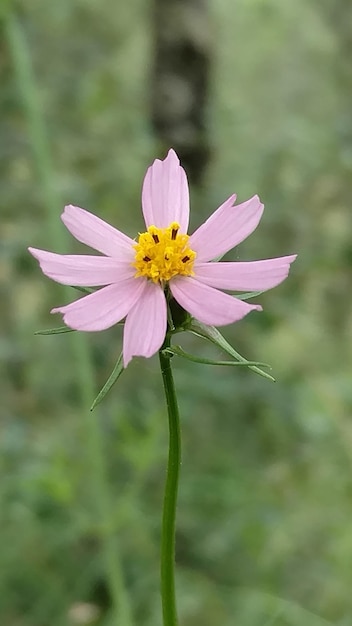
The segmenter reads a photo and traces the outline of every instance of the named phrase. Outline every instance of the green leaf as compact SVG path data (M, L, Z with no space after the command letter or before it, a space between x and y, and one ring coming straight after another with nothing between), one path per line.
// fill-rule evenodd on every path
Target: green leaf
M207 326L193 319L187 330L200 337L209 341L223 350L235 359L241 362L247 362L245 358L243 357L230 345L216 328L211 326ZM255 365L248 365L249 369L275 383L275 380L272 376Z
M76 330L65 326L55 328L51 329L47 329L35 331L34 335L47 335L60 334L72 332L76 332Z
M202 357L198 357L186 352L179 346L171 346L162 351L165 354L176 355L186 359L193 362L198 363L209 365L232 366L255 366L259 365L263 367L270 367L269 365L264 363L258 362L248 361L244 359L243 361L235 360L237 361L227 361L215 360L207 359Z
M90 409L92 411L104 398L118 379L124 370L123 363L123 355L122 351L119 357L111 374L101 390L95 399Z

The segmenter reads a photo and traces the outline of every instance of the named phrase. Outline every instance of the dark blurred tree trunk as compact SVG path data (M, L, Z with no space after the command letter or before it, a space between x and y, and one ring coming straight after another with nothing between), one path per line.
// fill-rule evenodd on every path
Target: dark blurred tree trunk
M340 91L345 100L346 110L346 122L352 126L351 122L352 100L352 4L351 0L328 0L326 3L326 9L329 23L334 30L337 44L337 49L335 71L335 76L340 87Z
M352 5L351 0L335 0L329 3L329 7L331 22L338 36L341 46L341 50L344 55L339 61L347 74L350 80L352 80L352 65L351 61L352 43Z
M207 0L154 0L154 60L152 80L152 122L157 135L165 148L172 147L176 150L192 182L199 183L205 171L210 152L206 118L206 110L209 85L211 48L210 23Z
M334 211L335 202L339 211L343 207L346 214L346 225L350 217L350 208L352 164L352 0L325 0L324 5L327 24L331 28L335 38L335 58L333 68L333 80L332 87L336 92L339 102L334 111L335 115L334 123L335 150L331 150L329 175L333 175L335 194L332 199L330 210ZM329 310L330 327L337 341L342 338L341 350L344 349L349 332L351 315L350 299L347 294L350 294L352 258L351 237L345 237L340 241L336 261L341 263L338 280L332 282L327 298L333 303ZM320 10L319 0L315 0Z
M341 190L348 199L350 192L350 184L352 168L350 155L352 154L352 0L325 0L325 8L328 22L334 33L336 42L336 48L334 70L334 78L340 102L340 109L337 113L336 120L336 124L338 151L336 162L339 172L339 177L343 176L346 183Z

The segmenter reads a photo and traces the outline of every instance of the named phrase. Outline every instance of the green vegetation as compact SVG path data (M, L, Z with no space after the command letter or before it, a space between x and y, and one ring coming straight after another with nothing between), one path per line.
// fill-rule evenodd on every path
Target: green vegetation
M208 118L213 154L202 189L192 189L193 228L235 191L242 200L258 192L267 207L261 226L228 258L244 260L299 253L289 280L275 290L257 297L264 310L223 331L229 342L248 359L272 364L276 384L242 368L216 368L173 358L182 422L183 456L177 526L177 577L180 626L349 626L352 622L352 523L351 246L352 100L350 3L343 0L214 0L210 5L213 39L213 60ZM134 237L141 227L140 190L146 166L157 156L164 156L152 132L148 113L152 42L152 6L142 0L61 0L1 2L0 115L1 238L0 377L1 416L0 457L0 626L160 626L159 541L167 446L167 424L158 359L134 361L93 414L90 405L112 371L121 349L121 328L84 336L74 333L35 337L35 330L61 325L61 319L48 316L50 309L78 296L43 277L25 248L29 245L66 253L83 250L65 231L59 217L64 203L86 207ZM221 352L192 335L179 335L184 350L208 359L223 360Z

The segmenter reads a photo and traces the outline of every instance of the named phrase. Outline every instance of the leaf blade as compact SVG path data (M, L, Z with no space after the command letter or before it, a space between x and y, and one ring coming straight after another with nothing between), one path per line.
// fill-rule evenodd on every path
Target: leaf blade
M195 356L183 350L181 346L170 346L163 351L164 353L172 355L176 355L186 359L192 362L209 365L230 366L254 366L271 367L265 363L252 361L248 361L245 359L242 361L237 360L233 361L225 361L209 359Z
M68 326L62 326L60 327L55 327L57 328L39 330L34 332L34 335L50 335L67 333L72 332L76 332L76 329L69 328Z
M106 382L98 394L90 407L90 411L93 411L96 407L105 397L112 387L116 382L124 370L123 363L123 353L121 353L114 367L114 368Z

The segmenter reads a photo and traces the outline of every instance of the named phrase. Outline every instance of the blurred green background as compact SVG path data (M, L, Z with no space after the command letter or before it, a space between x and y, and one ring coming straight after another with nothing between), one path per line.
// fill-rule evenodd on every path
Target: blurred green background
M177 526L177 577L180 626L349 626L352 622L352 452L351 317L352 7L348 0L212 0L203 12L210 35L210 83L206 114L210 159L202 185L191 189L193 228L235 191L241 201L258 192L267 207L260 228L228 258L245 260L299 253L289 279L278 288L257 298L265 310L223 330L226 337L245 357L272 363L275 385L249 371L209 368L174 359L183 430L183 459ZM92 415L87 409L113 368L121 346L121 330L117 327L99 334L34 336L36 330L61 324L48 310L77 297L44 277L25 249L30 245L70 254L84 249L65 233L59 216L65 203L73 203L91 210L133 237L142 227L139 190L147 165L167 152L153 131L150 119L151 78L153 53L153 6L142 0L20 1L0 4L0 172L1 180L0 351L1 439L0 622L2 626L110 626L160 626L159 561L160 520L167 450L167 423L157 358L134 360L105 401ZM183 336L183 348L214 358L220 353L200 341Z

